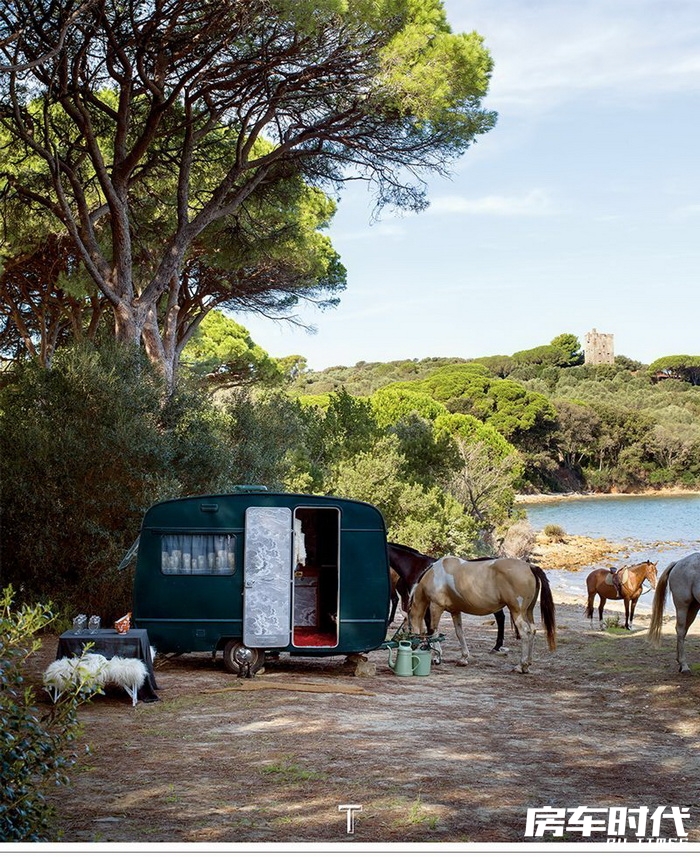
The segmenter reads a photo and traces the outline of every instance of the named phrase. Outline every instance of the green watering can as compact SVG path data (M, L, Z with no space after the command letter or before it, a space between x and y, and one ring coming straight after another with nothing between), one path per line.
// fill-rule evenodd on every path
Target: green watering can
M388 657L388 664L395 674L401 676L425 676L430 674L431 658L431 652L428 650L413 651L410 641L401 641L398 645L394 659L392 661L392 651L390 647Z

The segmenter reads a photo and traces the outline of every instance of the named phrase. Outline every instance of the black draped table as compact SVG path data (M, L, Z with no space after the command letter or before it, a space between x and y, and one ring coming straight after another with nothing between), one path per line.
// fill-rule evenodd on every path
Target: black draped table
M90 651L110 659L115 656L140 659L146 665L148 672L144 685L138 690L138 700L145 702L155 702L159 699L155 692L157 688L148 634L146 630L133 629L122 635L112 628L94 632L84 631L80 632L68 631L61 635L58 642L57 658L79 656L86 644L93 643Z

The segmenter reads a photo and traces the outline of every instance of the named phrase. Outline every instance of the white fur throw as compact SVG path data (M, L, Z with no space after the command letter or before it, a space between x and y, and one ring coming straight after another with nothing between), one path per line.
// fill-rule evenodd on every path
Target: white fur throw
M148 672L147 668L143 662L136 658L125 658L116 656L109 660L102 655L91 653L79 657L65 658L52 662L46 669L43 676L43 685L55 703L62 693L72 687L81 687L86 690L100 691L106 684L113 684L121 687L130 694L132 705L137 705L137 694L139 689L145 682Z
M116 655L107 663L107 683L118 685L128 692L132 699L132 705L136 706L138 689L144 685L148 672L147 668L143 662L136 658L125 658Z
M45 671L43 678L44 686L55 702L63 692L70 688L81 688L87 691L100 691L106 682L108 660L103 655L88 653L79 657L65 658L52 662Z

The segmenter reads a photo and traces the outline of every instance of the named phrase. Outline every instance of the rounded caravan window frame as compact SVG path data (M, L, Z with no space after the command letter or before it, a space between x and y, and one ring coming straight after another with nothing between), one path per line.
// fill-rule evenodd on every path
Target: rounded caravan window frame
M150 531L155 535L159 535L161 541L160 562L159 570L161 575L174 578L185 577L196 577L229 578L235 576L238 570L238 565L236 561L236 552L238 548L238 533L230 531L205 531L194 528L186 531L181 529L173 530L166 530L157 528ZM169 536L175 538L179 537L190 538L217 538L230 539L230 544L225 548L227 556L232 558L229 571L213 571L208 568L186 571L173 571L165 569L163 563L164 552L163 547L163 539ZM193 559L193 553L190 551L190 564ZM221 552L214 549L213 554L217 555ZM208 551L203 556L213 553ZM213 562L217 561L216 555Z

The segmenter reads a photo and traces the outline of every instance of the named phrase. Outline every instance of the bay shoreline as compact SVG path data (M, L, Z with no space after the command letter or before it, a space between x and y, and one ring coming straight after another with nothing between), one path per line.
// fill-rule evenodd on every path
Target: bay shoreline
M515 501L516 505L539 503L596 500L608 498L614 499L625 498L640 498L649 497L658 498L663 497L700 496L700 491L685 489L668 489L658 490L651 489L640 492L574 492L527 494L515 494Z
M569 532L545 533L546 528L540 524L540 528L534 530L535 540L531 553L531 559L544 568L575 572L594 567L622 566L633 556L648 552L650 558L682 546L684 542L661 538L651 540L585 536L577 533L574 524ZM553 494L518 495L515 508L525 511L528 506L548 506L555 507L576 501L592 501L618 500L671 499L690 498L694 501L700 495L698 491L673 489L662 491L650 491L631 493L591 493L572 492Z

